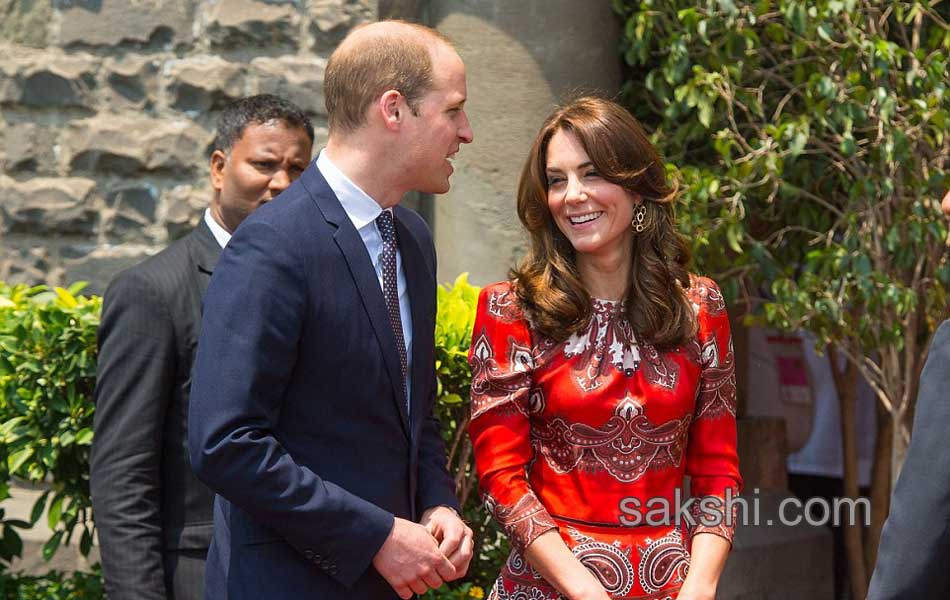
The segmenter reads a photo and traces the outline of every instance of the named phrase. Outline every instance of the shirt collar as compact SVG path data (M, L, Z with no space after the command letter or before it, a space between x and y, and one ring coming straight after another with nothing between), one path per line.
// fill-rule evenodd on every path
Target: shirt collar
M215 239L222 249L227 245L232 235L220 225L213 217L209 208L207 208L204 214L204 219L211 232Z
M373 223L382 212L380 205L354 183L335 165L328 158L325 151L321 151L316 161L316 165L341 204L344 210L356 229L360 230L367 225Z

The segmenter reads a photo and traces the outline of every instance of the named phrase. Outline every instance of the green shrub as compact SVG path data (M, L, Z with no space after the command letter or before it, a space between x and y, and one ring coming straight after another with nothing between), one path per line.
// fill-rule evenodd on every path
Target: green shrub
M66 574L54 571L42 576L27 576L16 574L0 573L0 600L97 600L103 598L103 591L101 577L101 573L97 568L93 573L77 572Z
M68 289L59 288L11 286L0 283L0 444L0 500L9 497L9 482L11 477L50 484L50 489L35 504L30 522L4 521L0 558L7 560L21 552L22 545L15 529L30 527L41 517L44 508L48 508L48 526L55 532L43 549L44 556L49 559L64 539L69 542L77 528L81 529L80 550L86 555L91 547L93 528L90 511L89 478L89 448L92 438L93 391L95 376L96 334L101 306L100 298L76 296L84 284L77 284Z
M464 598L469 590L490 586L508 555L509 547L507 540L499 528L482 507L477 490L477 481L471 444L467 432L470 416L469 393L471 375L467 360L477 304L479 289L467 283L467 273L462 273L452 285L439 285L435 338L436 364L438 383L438 401L436 412L443 424L443 432L447 443L449 470L454 476L464 517L474 531L476 554L470 566L465 585L456 586L444 596L438 595L432 598Z

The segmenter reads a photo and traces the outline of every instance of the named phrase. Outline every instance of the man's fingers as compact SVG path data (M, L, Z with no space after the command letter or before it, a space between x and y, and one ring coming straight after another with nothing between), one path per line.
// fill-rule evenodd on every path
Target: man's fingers
M433 569L434 570L426 570L422 575L422 580L430 589L436 589L442 586L444 582L444 580L437 571Z
M443 532L443 537L439 545L439 549L446 557L453 555L457 550L463 540L464 533L464 529L460 527L461 528L452 528L448 529Z
M399 587L394 587L394 591L399 595L401 599L406 600L410 600L413 595L413 591L407 586L397 586Z
M458 571L458 567L463 564L467 564L472 559L474 548L472 537L465 536L459 545L455 553L450 556L450 560Z
M412 581L409 585L413 592L417 594L421 595L427 592L428 588L424 582L421 579Z
M440 578L444 581L453 581L456 577L456 571L455 567L449 559L444 556L443 555L436 565L436 570Z

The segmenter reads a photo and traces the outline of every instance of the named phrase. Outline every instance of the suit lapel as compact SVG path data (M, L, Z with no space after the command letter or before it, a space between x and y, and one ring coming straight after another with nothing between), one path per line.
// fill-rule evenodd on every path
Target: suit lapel
M204 297L206 291L215 266L220 256L221 248L203 217L200 222L190 235L190 252L199 273L197 278L200 292L200 298Z
M343 256L360 295L362 304L368 316L382 350L383 357L394 393L393 398L398 408L405 435L410 436L409 418L405 393L402 383L401 367L396 348L395 336L390 325L385 300L365 244L334 194L313 161L300 179L311 195L327 222L335 226L334 240Z
M431 338L433 326L430 315L434 314L434 281L423 255L420 242L408 227L406 227L400 217L403 210L394 211L396 218L397 237L410 300L413 333L411 371L412 422L416 420L425 404L423 394L434 358L430 353L433 343Z

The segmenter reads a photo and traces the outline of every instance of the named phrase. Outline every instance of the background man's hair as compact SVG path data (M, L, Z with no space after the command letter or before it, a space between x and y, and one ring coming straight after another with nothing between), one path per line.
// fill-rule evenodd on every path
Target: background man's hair
M433 46L440 43L452 47L451 41L438 31L422 25L399 21L385 21L394 27L376 32L360 31L363 27L353 30L356 37L347 44L345 40L331 56L325 72L324 85L325 99L331 131L347 132L355 130L365 123L367 109L387 90L397 90L402 94L414 115L418 100L433 87L433 69L430 51Z
M213 149L227 153L241 137L249 124L262 124L275 120L283 121L288 126L305 130L311 142L314 142L314 130L310 119L302 109L292 102L271 94L262 94L239 99L227 105L223 110L218 120Z

